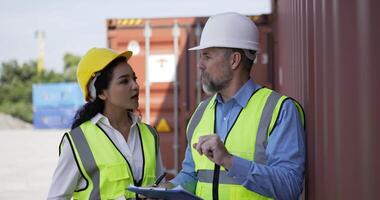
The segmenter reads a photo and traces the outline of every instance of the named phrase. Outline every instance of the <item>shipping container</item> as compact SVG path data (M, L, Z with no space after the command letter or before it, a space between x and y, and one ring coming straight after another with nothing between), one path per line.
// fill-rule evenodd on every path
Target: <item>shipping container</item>
M186 138L186 127L189 120L198 103L206 97L201 88L199 72L197 68L197 52L186 50L198 44L200 35L207 18L167 18L163 19L107 19L107 36L108 46L117 51L131 50L135 53L129 62L137 75L140 88L139 108L143 121L147 122L156 128L160 135L161 149L165 166L172 174L176 174L180 169L187 143ZM270 16L263 15L250 17L258 24L261 38L261 50L251 74L257 82L271 88L273 84L273 67L271 57L273 52L268 43L272 44L272 38L270 22Z
M84 102L79 85L74 82L72 83L51 83L37 84L33 84L32 89L32 99L34 107L44 107L67 106L78 106L83 104Z
M80 106L84 104L83 95L82 97L81 91L77 83L46 83L44 84L34 84L32 87L33 111L33 124L35 128L47 129L50 128L62 128L66 129L70 128L73 119L76 111Z
M377 199L380 182L380 160L377 154L380 150L380 136L377 132L380 128L380 108L379 103L380 69L377 62L380 50L380 28L379 24L380 14L380 1L372 0L319 1L315 0L298 1L286 0L274 0L274 62L274 87L281 92L299 100L304 107L306 114L308 169L307 174L305 199L316 200L336 200Z
M79 107L75 107L71 106L67 107L62 106L58 107L59 106L55 107L36 107L36 108L33 113L33 124L35 128L42 129L68 129L70 128L74 118L75 113Z

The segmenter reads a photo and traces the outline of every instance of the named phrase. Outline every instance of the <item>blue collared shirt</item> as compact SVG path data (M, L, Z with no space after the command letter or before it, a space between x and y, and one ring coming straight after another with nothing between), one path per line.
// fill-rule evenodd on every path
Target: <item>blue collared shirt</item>
M234 156L232 161L232 165L227 174L236 180L243 186L252 191L276 199L297 199L302 191L302 186L304 178L305 156L305 139L303 127L298 110L292 101L288 99L284 103L280 112L279 117L269 138L266 153L268 160L267 165L258 164L253 161ZM240 110L246 106L252 94L261 87L249 79L230 100L224 103L219 94L214 102L216 105L216 132L223 142ZM189 191L194 192L197 180L196 173L194 170L195 166L191 152L190 146L188 144L185 154L185 158L183 162L182 169L179 173L171 182L176 185L180 184Z

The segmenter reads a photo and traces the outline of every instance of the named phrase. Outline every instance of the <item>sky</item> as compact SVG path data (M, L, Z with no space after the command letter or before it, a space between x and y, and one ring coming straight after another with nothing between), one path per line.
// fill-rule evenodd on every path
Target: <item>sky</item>
M107 43L106 38L106 19L113 18L150 18L208 16L218 13L231 11L249 15L267 14L271 12L271 0L166 0L138 0L134 1L128 0L108 0L106 1L94 0L0 0L0 63L12 60L16 60L20 63L36 60L38 56L38 43L35 35L37 30L44 31L45 35L44 45L45 53L45 68L49 70L54 70L59 72L63 70L63 56L66 52L81 56L92 47L106 47Z

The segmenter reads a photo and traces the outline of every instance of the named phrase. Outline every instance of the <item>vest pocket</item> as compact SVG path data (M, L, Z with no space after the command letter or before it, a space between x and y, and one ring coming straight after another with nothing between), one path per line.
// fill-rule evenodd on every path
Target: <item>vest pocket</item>
M116 164L114 165L110 165L105 167L105 172L104 176L105 180L103 187L101 186L104 190L103 189L105 195L107 195L107 199L115 199L126 194L127 190L127 187L131 184L133 184L132 177L129 175L127 166L124 164Z
M195 194L200 197L205 199L209 199L212 198L212 184L207 183L203 183L198 181L196 187Z
M253 200L251 199L258 200L271 200L270 198L263 196L257 193L251 191L247 189L242 186L233 186L235 187L231 188L232 192L230 193L234 195L231 196L233 196L237 199L246 200Z

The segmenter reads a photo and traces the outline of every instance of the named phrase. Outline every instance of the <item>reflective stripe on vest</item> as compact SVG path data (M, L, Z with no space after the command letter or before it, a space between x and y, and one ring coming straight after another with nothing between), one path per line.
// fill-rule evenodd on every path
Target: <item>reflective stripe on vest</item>
M242 109L232 127L229 131L225 139L225 145L228 151L233 154L248 160L253 160L258 163L267 164L267 159L265 153L268 138L275 124L283 103L288 98L266 88L263 88L256 91L249 100L246 107ZM210 161L205 156L201 156L193 149L191 149L198 178L196 194L205 199L217 198L226 199L234 198L239 199L269 199L269 198L248 190L239 184L233 178L228 176L224 168L216 165ZM212 98L207 100L202 103L198 107L189 123L187 135L190 145L197 142L198 138L203 135L215 132L215 100L216 94Z
M272 120L273 112L277 103L281 96L281 95L276 92L272 91L265 105L260 121L256 138L255 151L254 161L261 164L266 164L267 162L267 158L265 152L267 145L268 131L271 120Z
M213 183L214 170L198 170L197 173L198 181L206 183ZM232 178L233 177L228 176L226 171L220 171L219 176L219 183L222 184L232 184L239 185L239 183Z
M187 141L190 142L193 135L195 129L201 119L203 115L204 111L209 103L211 99L211 97L201 102L200 104L197 108L195 112L191 118L187 128Z
M106 133L99 127L89 121L82 124L81 126L74 129L67 134L70 144L73 150L75 159L82 175L87 181L87 187L81 190L74 192L74 199L114 199L123 196L127 198L135 198L136 194L125 189L131 184L138 185L149 185L153 184L155 177L156 161L158 149L158 139L155 130L147 125L139 122L137 125L141 143L140 143L143 153L143 162L142 179L138 182L135 181L128 161L116 147Z
M72 138L79 155L84 168L85 168L87 173L91 178L93 184L93 188L91 191L89 200L90 199L96 199L100 197L99 180L100 179L99 174L99 170L94 159L94 157L84 135L84 134L81 129L79 127L72 130L71 133Z

